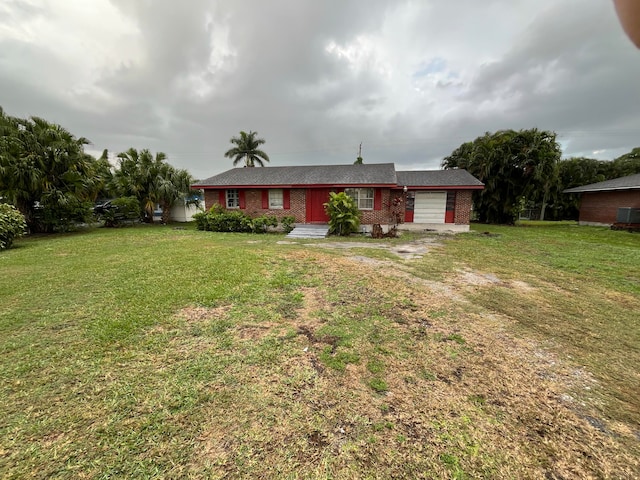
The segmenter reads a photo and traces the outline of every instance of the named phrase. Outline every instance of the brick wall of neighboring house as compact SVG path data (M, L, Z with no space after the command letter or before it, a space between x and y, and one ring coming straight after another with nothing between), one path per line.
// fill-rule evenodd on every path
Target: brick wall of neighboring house
M640 190L625 190L627 191L594 192L582 193L579 217L579 222L584 222L610 224L616 222L618 207L625 207L640 208Z
M471 211L472 205L472 190L456 190L455 207L455 212L454 223L460 225L468 225L470 222Z

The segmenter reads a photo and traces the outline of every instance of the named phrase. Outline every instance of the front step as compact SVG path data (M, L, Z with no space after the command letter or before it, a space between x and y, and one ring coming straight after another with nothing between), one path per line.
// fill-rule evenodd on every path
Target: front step
M290 232L286 236L286 238L298 238L315 239L319 239L326 238L330 228L326 225L304 225L298 225Z

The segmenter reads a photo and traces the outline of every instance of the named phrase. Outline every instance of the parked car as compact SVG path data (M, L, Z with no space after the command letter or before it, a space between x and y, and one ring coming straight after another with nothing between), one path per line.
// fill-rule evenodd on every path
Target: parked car
M105 201L100 201L95 203L94 208L94 214L97 215L103 215L107 212L111 210L116 209L117 207L113 205L111 200L107 200Z

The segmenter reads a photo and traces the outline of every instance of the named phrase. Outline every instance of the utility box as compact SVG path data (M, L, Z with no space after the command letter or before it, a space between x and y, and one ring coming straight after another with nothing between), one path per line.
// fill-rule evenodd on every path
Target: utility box
M626 207L619 207L617 211L617 217L616 222L621 223L640 223L640 208Z

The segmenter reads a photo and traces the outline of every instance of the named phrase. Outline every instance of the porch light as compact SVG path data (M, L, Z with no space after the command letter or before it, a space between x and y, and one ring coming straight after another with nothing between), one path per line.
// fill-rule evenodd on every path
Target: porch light
M405 185L403 188L403 192L406 194L408 190L407 186Z

